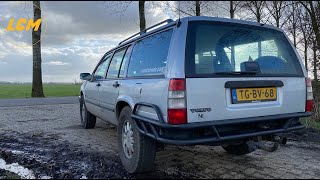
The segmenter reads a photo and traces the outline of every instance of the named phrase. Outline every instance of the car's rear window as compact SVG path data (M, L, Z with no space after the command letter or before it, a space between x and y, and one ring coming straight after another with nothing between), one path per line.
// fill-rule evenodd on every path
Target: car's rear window
M292 47L283 33L279 31L267 28L245 25L227 23L209 22L204 21L200 22L189 22L186 52L186 76L188 77L232 75L246 74L237 72L246 72L248 67L246 62L253 62L255 65L255 73L245 75L254 76L303 76L299 61Z

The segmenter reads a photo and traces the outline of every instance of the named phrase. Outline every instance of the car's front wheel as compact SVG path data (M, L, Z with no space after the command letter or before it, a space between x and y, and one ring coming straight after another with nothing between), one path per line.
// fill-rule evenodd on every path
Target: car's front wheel
M83 127L83 128L87 129L91 129L95 127L96 121L96 117L91 113L87 110L85 102L83 96L81 96L80 105L80 113L81 123Z
M126 106L121 112L119 117L118 134L118 143L119 155L122 163L125 169L130 173L137 173L146 172L152 170L156 153L156 144L154 140L150 138L139 133L136 123L132 120L131 115L132 112L130 107Z

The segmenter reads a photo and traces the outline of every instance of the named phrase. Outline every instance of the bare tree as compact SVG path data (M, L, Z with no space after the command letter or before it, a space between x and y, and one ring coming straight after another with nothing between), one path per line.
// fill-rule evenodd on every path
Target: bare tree
M305 8L309 14L313 31L314 31L316 41L317 49L319 49L320 45L320 20L319 16L320 12L320 3L319 1L313 2L315 1L300 1L300 2Z
M120 14L120 16L123 16L125 12L126 12L128 8L132 3L134 1L111 1L109 2L105 2L106 6L107 9L111 9L114 14ZM139 19L139 23L140 31L142 31L146 29L146 25L145 10L145 2L147 1L139 1L138 3Z
M312 46L313 54L313 66L314 80L317 81L318 81L318 72L317 74L318 70L317 72L318 66L317 52L318 48L317 50L316 38L315 40L314 38Z
M142 30L146 29L146 25L145 12L145 1L139 1L139 13L140 31L144 31Z
M229 8L230 18L233 19L235 18L235 14L238 9L240 6L242 1L229 1Z
M292 33L293 39L293 43L296 48L297 46L297 30L299 22L301 26L301 20L304 19L300 16L302 16L301 11L302 8L299 5L299 4L294 1L291 1L289 5L287 7L288 14L286 18L287 18L287 21L285 21L287 30L291 35Z
M286 1L267 1L266 4L266 8L267 8L269 13L272 17L275 22L276 27L280 27L280 22L284 15L285 9L288 4L288 2ZM281 26L282 27L283 23Z
M179 17L180 15L185 16L195 16L208 15L212 15L216 13L217 9L214 5L215 5L215 2L213 1L176 1L176 5L174 6L168 7L170 8L172 12L179 13Z
M32 91L31 96L34 97L44 97L42 79L42 71L41 66L42 62L41 57L41 40L40 42L41 36L41 24L39 28L36 32L33 28L32 34L33 54L33 72ZM33 5L34 21L36 21L39 19L41 19L41 12L40 1L33 1Z
M242 7L247 10L254 15L257 22L261 23L264 13L263 14L264 10L265 6L266 8L266 1L246 1Z
M313 34L311 25L310 24L310 19L308 13L302 8L297 8L296 10L297 14L296 14L298 30L301 31L302 34L300 42L302 41L303 47L304 47L303 52L304 55L305 67L308 72L308 50L310 43L310 39L313 39L312 33Z
M195 2L196 16L200 16L200 1L195 1Z

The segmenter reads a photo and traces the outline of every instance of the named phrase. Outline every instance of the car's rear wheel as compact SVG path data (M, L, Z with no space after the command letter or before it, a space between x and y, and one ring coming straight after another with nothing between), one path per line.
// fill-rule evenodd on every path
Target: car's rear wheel
M256 150L257 148L254 142L248 141L247 142L239 143L240 144L235 144L224 146L222 146L223 149L230 154L237 155L245 155L250 153Z
M119 117L118 136L118 143L119 155L122 163L125 169L130 173L137 173L146 172L152 170L156 153L156 144L154 140L150 138L139 133L136 123L132 120L131 115L132 112L129 106L123 108L121 112Z
M83 127L83 128L87 129L91 129L95 127L96 123L96 116L95 116L87 110L83 96L81 96L80 107L80 111L81 123Z

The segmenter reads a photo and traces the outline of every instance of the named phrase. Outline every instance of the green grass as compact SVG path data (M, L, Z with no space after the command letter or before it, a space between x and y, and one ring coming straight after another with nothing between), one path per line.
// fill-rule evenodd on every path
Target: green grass
M82 85L66 84L43 84L44 92L45 97L55 97L74 96L78 96L80 91L80 86ZM0 84L0 99L15 98L27 98L31 97L31 93L32 85L30 84Z
M316 130L316 131L320 133L320 120L317 120L309 118L302 118L301 121L304 125L306 125L307 128L312 128Z

